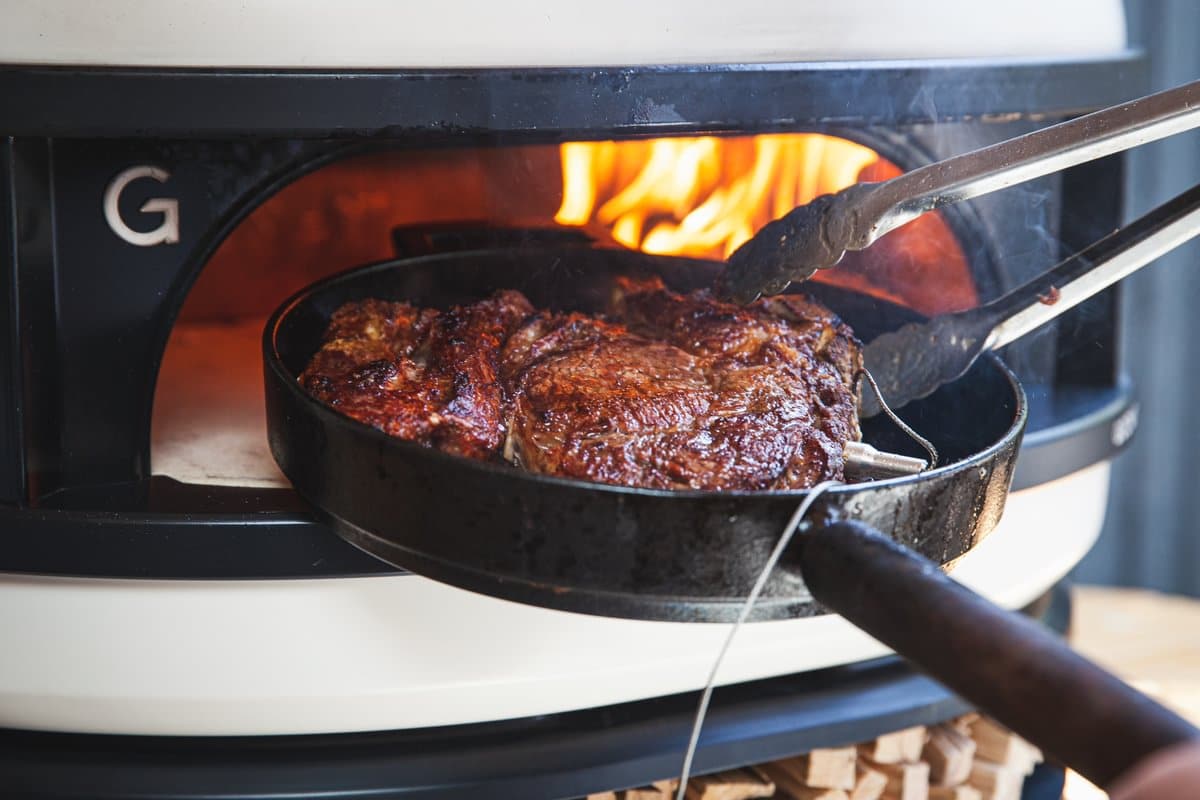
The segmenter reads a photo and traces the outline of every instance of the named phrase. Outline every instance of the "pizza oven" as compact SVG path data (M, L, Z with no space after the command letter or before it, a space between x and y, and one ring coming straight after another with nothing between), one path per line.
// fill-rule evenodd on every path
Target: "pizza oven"
M386 10L351 2L332 19L262 3L216 4L181 21L141 7L136 25L98 19L90 38L68 23L66 3L26 8L0 34L0 168L5 305L0 421L0 630L10 657L0 660L0 723L26 777L60 789L84 771L119 795L166 797L183 785L206 796L241 796L273 786L337 796L364 791L569 797L644 782L677 768L693 703L721 640L721 626L625 621L548 611L485 598L395 570L345 543L291 489L266 447L260 342L265 319L285 297L320 278L367 263L451 251L550 245L723 258L766 222L819 195L900 172L1145 93L1142 57L1126 48L1120 4L1009 2L1003 12L938 1L903 9L866 0L810 11L763 0L725 11L605 4L604 12L511 5ZM1103 523L1110 460L1137 427L1131 388L1117 358L1117 286L1004 352L1030 397L1031 422L1002 528L958 566L955 575L1000 604L1044 614L1050 590L1088 551ZM836 617L755 624L743 632L724 669L697 769L717 769L950 717L966 707ZM920 218L817 277L930 314L973 307L1012 288L1121 223L1124 164L1115 156Z

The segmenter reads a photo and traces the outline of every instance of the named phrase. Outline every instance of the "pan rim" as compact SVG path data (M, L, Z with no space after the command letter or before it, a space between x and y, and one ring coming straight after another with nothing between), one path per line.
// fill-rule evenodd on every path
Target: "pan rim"
M298 378L284 364L277 345L279 329L283 323L302 303L344 282L405 265L421 265L471 257L530 254L541 252L554 252L553 248L529 248L519 249L476 249L378 261L352 267L321 279L293 293L267 318L262 338L264 365L277 376L281 385L327 424L335 425L379 444L468 469L544 485L603 492L619 496L636 496L693 500L712 500L723 498L776 500L791 499L798 502L808 495L810 489L766 490L728 490L656 489L618 485L531 472L512 465L456 455L393 436L341 413L313 397L299 385ZM842 484L829 488L826 493L836 495L850 494L867 487L901 487L953 471L962 470L989 460L1015 437L1018 445L1028 417L1028 402L1023 387L1013 372L995 352L983 354L1005 378L1016 402L1012 422L998 438L985 448L966 457L914 475ZM676 261L712 265L718 262L683 257L669 257ZM609 248L614 252L644 255L636 251Z

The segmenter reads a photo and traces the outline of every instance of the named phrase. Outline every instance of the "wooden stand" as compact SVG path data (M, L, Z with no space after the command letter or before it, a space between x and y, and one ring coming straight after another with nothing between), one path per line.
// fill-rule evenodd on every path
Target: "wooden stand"
M799 756L691 779L686 792L688 800L748 800L771 797L787 800L1019 800L1024 780L1042 758L1040 751L991 719L971 714L931 728L917 727L887 734L869 742L840 748L820 749ZM665 779L650 786L589 796L588 800L673 800L679 782Z

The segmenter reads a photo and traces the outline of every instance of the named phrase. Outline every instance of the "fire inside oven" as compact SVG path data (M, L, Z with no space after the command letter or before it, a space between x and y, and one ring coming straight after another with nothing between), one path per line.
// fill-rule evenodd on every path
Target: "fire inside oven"
M348 157L301 176L253 210L223 242L202 271L181 309L161 366L154 407L151 457L154 472L189 483L267 487L288 486L266 447L259 337L266 317L286 296L323 277L362 264L441 251L546 244L632 249L654 254L723 259L767 222L816 197L859 182L884 180L902 173L898 165L864 143L825 133L775 133L749 136L707 136L435 150L387 150ZM849 254L840 266L815 277L932 314L968 308L978 304L977 287L964 249L944 217L929 213L894 232L866 251Z

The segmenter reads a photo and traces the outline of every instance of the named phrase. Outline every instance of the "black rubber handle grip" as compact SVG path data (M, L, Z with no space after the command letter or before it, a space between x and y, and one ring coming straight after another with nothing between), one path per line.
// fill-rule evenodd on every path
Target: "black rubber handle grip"
M861 522L841 521L819 526L799 538L799 556L805 580L815 599L879 640L1004 725L1099 786L1105 786L1151 753L1200 735L1194 726L1070 649L1060 638L1030 619L998 607L946 576L936 565L906 549Z

